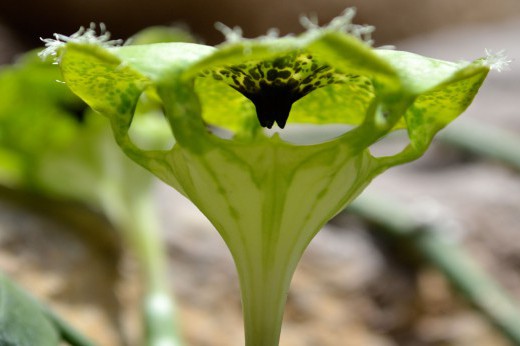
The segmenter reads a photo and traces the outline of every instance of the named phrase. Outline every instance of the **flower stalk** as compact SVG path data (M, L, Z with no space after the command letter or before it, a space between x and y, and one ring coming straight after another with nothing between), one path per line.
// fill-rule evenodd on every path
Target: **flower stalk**
M142 317L145 324L145 346L181 346L181 339L177 327L178 325L174 303L169 290L170 284L168 278L166 248L163 242L155 211L152 195L149 191L137 196L126 198L116 192L107 190L105 204L109 219L115 224L116 228L124 232L124 237L137 260L143 279L145 292L142 303L143 316Z

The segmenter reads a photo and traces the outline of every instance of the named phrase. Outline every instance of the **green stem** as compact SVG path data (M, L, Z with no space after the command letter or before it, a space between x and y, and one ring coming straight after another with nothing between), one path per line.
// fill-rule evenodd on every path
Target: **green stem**
M351 204L348 210L363 217L380 226L391 235L411 241L424 257L438 267L447 277L452 284L462 293L496 326L516 345L520 345L520 313L514 300L500 287L473 261L471 257L455 244L447 240L443 235L443 230L434 224L420 224L406 209L395 202L364 195Z
M292 276L294 272L295 264L288 263L289 258L285 259L274 259L256 266L252 265L243 265L241 264L248 261L236 261L238 268L243 307L245 335L245 346L275 346L279 344L282 322L286 300ZM249 260L249 264L253 262Z
M147 289L144 300L144 317L146 325L147 341L147 346L181 346L181 341L175 327L175 307L169 293L167 277L167 262L166 249L162 240L154 213L153 208L153 203L149 202L144 202L139 209L135 211L135 220L133 233L137 239L135 248L146 277Z
M119 209L112 209L109 214L123 232L125 237L137 259L144 276L145 286L145 294L143 300L143 316L146 332L146 346L178 346L182 344L177 329L175 305L169 294L169 287L167 277L167 260L166 249L162 240L160 229L158 225L151 194L142 194L137 197L128 198L125 203L117 203L113 199L110 205Z
M301 235L298 227L291 229L285 229L280 226L282 222L273 221L269 226L265 223L263 228L260 224L250 225L247 232L240 232L244 236L232 246L228 245L233 255L239 277L244 318L245 340L245 346L277 346L279 343L285 306L292 277L304 251L312 237L312 231ZM283 215L279 211L272 214Z
M481 124L477 121L465 120L456 125L448 127L439 133L439 139L449 144L457 146L477 154L497 159L520 170L520 139L518 135L486 124Z

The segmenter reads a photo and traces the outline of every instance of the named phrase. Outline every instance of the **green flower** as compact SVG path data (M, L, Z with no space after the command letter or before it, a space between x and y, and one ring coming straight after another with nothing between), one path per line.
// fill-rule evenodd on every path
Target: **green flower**
M322 226L358 195L373 178L390 167L416 159L424 153L435 134L467 108L489 71L489 59L480 59L470 63L454 63L432 59L401 51L371 48L368 36L373 28L351 25L353 10L348 10L325 27L320 27L306 18L307 31L299 36L278 37L272 34L255 39L243 39L239 31L223 27L228 41L215 48L199 44L177 43L114 47L105 44L107 37L92 43L92 33L48 40L46 54L55 54L62 70L65 83L90 106L110 119L116 140L127 155L190 199L206 216L220 233L232 253L240 277L247 345L278 345L284 306L292 275L304 250ZM130 135L135 109L153 104L163 111L176 142L170 150L145 150L134 143ZM351 129L326 140L298 145L283 139L286 124L313 124L317 131L325 124L349 125ZM402 129L408 132L409 144L400 152L392 156L374 157L368 148L389 133ZM276 123L280 129L273 135L263 130L271 127Z

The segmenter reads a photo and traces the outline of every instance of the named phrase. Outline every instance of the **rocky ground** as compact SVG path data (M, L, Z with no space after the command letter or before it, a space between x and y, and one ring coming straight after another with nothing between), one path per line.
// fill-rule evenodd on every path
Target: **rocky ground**
M342 215L327 226L310 245L295 275L289 296L281 342L282 346L466 346L500 346L511 345L495 329L458 294L435 268L425 263L412 262L402 253L398 244L390 244L355 217ZM128 308L138 295L139 287L132 260L123 255L111 236L93 236L77 225L77 221L46 213L36 198L24 196L21 201L31 200L30 207L8 193L2 193L0 201L0 268L36 295L47 301L73 324L105 346L130 344L137 333L134 309ZM449 237L463 248L520 302L520 174L496 162L475 157L436 143L425 157L412 164L393 169L375 180L369 189L449 221ZM217 233L186 200L164 185L157 185L157 202L168 245L172 294L176 295L185 343L190 346L218 346L239 345L243 343L238 285L231 258ZM520 19L441 31L395 43L397 48L435 57L454 60L475 58L484 55L484 47L496 51L503 49L516 60L509 71L492 74L463 118L474 118L520 132L520 75L518 35L520 31ZM99 219L96 227L109 234Z

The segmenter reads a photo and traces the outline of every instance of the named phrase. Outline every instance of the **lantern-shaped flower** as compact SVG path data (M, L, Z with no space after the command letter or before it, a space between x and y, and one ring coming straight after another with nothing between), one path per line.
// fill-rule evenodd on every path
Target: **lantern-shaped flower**
M372 29L351 24L353 10L348 10L323 28L305 19L308 31L298 36L278 37L271 35L254 39L242 39L238 31L224 28L228 41L217 47L184 43L170 43L115 47L103 36L96 38L91 29L68 38L57 34L56 41L48 40L46 53L55 54L62 70L64 82L91 107L110 119L115 137L126 154L191 200L215 226L232 253L240 277L247 345L278 345L284 306L292 275L303 252L320 228L359 194L375 176L392 166L416 159L424 153L435 134L467 108L489 71L488 59L480 59L470 63L454 63L436 60L401 51L371 48L367 35ZM146 150L135 144L129 133L136 112L146 101L157 104L163 111L176 143L168 150ZM350 130L318 143L295 144L282 139L286 124L314 124L318 128L325 124L350 125ZM373 157L368 148L387 134L400 128L408 131L409 143L400 153L386 157ZM270 135L264 130L276 125L281 129Z

